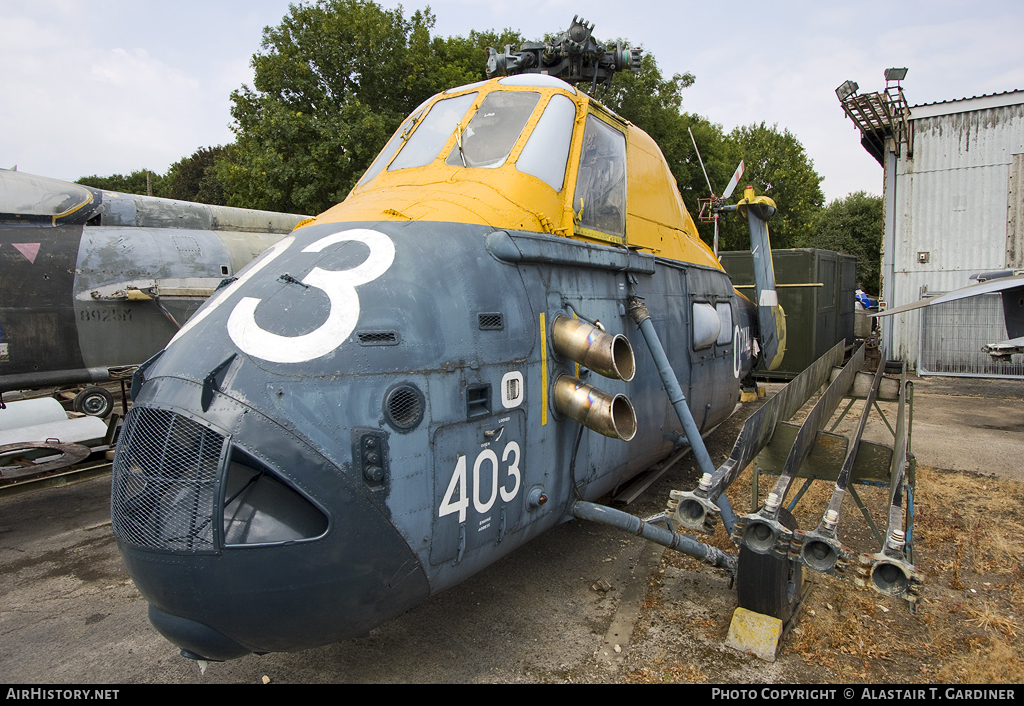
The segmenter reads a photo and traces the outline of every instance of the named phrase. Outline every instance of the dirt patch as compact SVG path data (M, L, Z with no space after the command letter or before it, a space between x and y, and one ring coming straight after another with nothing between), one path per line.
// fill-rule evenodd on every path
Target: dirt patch
M924 579L916 612L905 602L855 585L850 581L804 570L811 589L783 640L776 663L767 663L723 646L736 600L721 573L685 556L666 551L657 572L651 577L621 679L627 682L741 683L758 682L830 683L863 681L870 683L1024 683L1024 665L1018 657L1024 647L1024 618L1020 615L1024 588L1024 529L1019 512L1024 502L1024 485L1011 480L918 466L913 539L915 566ZM815 527L832 487L816 481L793 512L802 528ZM843 521L850 529L841 537L846 545L874 553L879 543L858 516ZM884 517L888 489L859 490L877 525ZM748 471L728 492L737 512L747 512L751 500ZM728 550L733 547L721 526L708 543ZM843 514L859 514L852 505Z

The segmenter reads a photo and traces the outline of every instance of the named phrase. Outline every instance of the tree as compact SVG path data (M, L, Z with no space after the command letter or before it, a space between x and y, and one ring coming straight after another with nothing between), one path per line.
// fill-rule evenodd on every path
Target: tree
M881 246L884 226L883 198L860 191L831 202L817 214L812 232L799 241L798 247L817 247L857 256L857 280L868 293L875 294L879 292Z
M312 4L291 5L280 26L265 28L261 52L253 56L254 87L243 86L231 95L237 140L229 158L219 162L217 174L224 183L229 205L314 214L342 201L404 117L420 103L440 90L486 78L484 45L522 41L512 32L471 33L470 38L431 38L434 16L428 11L417 11L407 21L400 10L385 10L370 0L320 0Z
M171 166L162 180L159 195L163 197L214 205L227 205L223 185L217 176L216 169L217 162L225 158L228 148L218 146L199 149L189 157L183 158Z
M103 190L132 194L147 195L149 188L153 195L159 196L162 185L163 177L149 170L143 169L127 175L115 174L105 177L94 175L83 177L77 180L76 183Z
M756 194L768 196L776 202L778 211L769 224L773 248L791 248L812 233L814 228L814 220L824 203L824 196L820 186L822 178L813 168L813 161L809 160L802 145L787 128L780 133L776 125L769 127L763 122L759 125L742 126L733 130L729 136L740 148L746 167L740 187L752 184ZM729 241L723 240L723 249L745 249L749 246L748 231L745 225L730 235Z

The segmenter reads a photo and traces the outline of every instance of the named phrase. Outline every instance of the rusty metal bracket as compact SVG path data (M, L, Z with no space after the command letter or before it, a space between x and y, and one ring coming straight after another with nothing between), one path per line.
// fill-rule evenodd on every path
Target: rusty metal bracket
M19 442L0 446L0 460L5 461L4 465L0 465L0 481L6 481L33 476L69 467L86 459L92 451L89 447L78 444L55 441L43 442ZM36 463L35 458L51 459ZM59 455L55 458L50 458L54 453Z

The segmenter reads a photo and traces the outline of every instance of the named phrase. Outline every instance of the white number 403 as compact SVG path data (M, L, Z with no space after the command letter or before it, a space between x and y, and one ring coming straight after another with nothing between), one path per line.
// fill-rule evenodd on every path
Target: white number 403
M513 500L519 492L521 481L519 465L521 454L520 448L517 442L512 441L505 445L501 459L501 463L508 463L505 481L499 486L499 462L497 454L492 449L484 449L477 457L473 466L473 491L472 498L474 509L481 514L488 512L492 508L499 492L503 501L507 503ZM459 523L465 522L470 499L467 489L467 456L460 455L438 512L438 518L457 513ZM480 476L485 464L490 464L491 482L490 497L485 500L480 497L481 487ZM508 487L510 478L513 482L511 490ZM452 500L457 493L459 500Z

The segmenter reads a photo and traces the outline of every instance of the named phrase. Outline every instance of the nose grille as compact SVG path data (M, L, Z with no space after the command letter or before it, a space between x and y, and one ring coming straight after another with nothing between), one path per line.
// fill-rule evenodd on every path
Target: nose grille
M213 520L217 473L225 445L224 436L184 416L168 411L136 406L127 415L118 444L113 468L111 506L113 530L119 540L142 548L194 552L214 551Z

